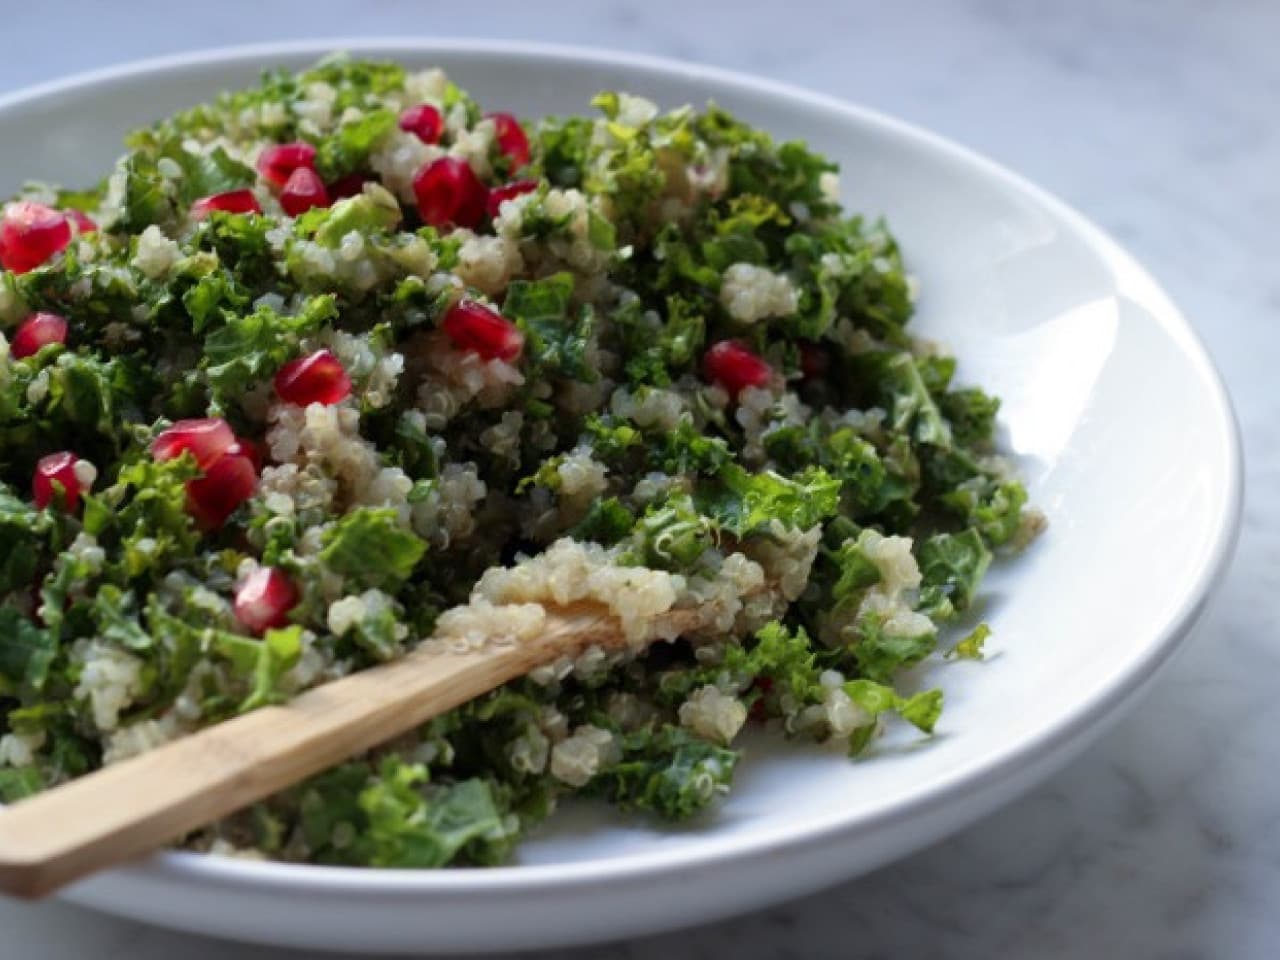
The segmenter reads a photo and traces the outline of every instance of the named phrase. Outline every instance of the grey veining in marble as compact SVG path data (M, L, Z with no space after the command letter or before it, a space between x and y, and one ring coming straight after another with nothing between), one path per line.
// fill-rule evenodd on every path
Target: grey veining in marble
M916 122L985 152L1054 191L1112 232L1147 264L1191 317L1227 377L1247 439L1249 491L1239 552L1214 607L1148 699L1084 757L1022 800L946 842L842 887L743 919L658 938L573 952L575 960L828 957L1259 958L1280 956L1280 695L1280 394L1274 373L1280 350L1280 2L1049 2L1005 0L894 4L791 1L785 4L650 2L452 4L381 0L346 5L326 0L278 4L221 0L201 10L150 0L108 6L87 0L23 4L0 2L0 92L92 66L185 49L294 36L424 33L528 38L634 49L753 71L859 101ZM54 904L31 907L0 901L0 957L285 960L302 954L192 939Z

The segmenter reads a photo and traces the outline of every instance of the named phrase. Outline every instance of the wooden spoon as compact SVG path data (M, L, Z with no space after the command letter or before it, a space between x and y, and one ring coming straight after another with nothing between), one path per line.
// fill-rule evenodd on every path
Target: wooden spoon
M548 610L544 630L535 640L517 644L489 644L461 653L428 643L399 659L305 691L284 705L263 708L210 727L0 809L0 892L28 898L40 897L93 872L149 852L308 777L419 726L431 718L563 656L575 657L589 647L620 648L625 642L618 620L603 605L583 603ZM651 625L650 636L675 636L708 624L711 611L698 608L669 611Z

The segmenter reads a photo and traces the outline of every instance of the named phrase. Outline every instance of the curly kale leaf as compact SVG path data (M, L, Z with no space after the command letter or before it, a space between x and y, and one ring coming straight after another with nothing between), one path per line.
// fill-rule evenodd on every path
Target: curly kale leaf
M716 521L723 530L739 537L766 531L775 520L792 530L808 530L836 514L839 504L840 482L820 467L810 468L790 478L768 470L753 474L734 463L726 463L719 471L715 481L702 484L694 495L698 510Z
M587 351L595 324L593 310L585 306L576 310L570 306L575 284L571 273L562 272L534 281L515 280L509 287L503 305L503 313L517 324L526 337L528 358L549 375L590 383L598 380L598 373L588 360Z
M36 625L12 607L0 606L0 696L37 695L43 689L56 653L57 645L54 637L46 630Z
M17 768L0 768L0 802L9 804L40 792L45 786L44 779L36 767L29 766Z
M877 726L874 719L887 712L894 712L924 733L932 733L941 714L943 705L943 692L939 689L927 690L908 697L902 697L890 686L867 679L861 678L844 683L844 690L853 702L870 716L872 722L859 726L852 734L850 740L850 755L856 755L863 752L875 735Z
M852 649L856 664L863 677L886 684L900 671L920 662L936 648L937 630L931 625L917 633L906 635L886 630L884 615L869 614L858 618L857 637Z
M982 447L990 444L993 437L996 418L1000 405L999 398L992 396L977 388L967 388L946 393L938 400L939 408L950 424L955 440L962 445Z
M187 510L187 482L198 474L194 459L186 456L162 463L140 454L137 459L122 466L115 483L102 492L85 498L85 530L100 539L117 543L113 562L124 579L134 579L148 574L158 579L176 563L195 554L200 539Z
M348 578L352 584L395 593L410 576L426 551L426 543L400 525L394 510L362 507L350 511L325 532L320 559L330 571Z
M640 299L628 299L612 313L611 322L620 343L627 380L634 385L667 386L682 374L692 370L706 341L706 322L703 308L693 300L677 295L669 295L665 301L665 318L656 310L647 310Z
M655 730L642 730L621 737L622 760L596 776L590 787L621 808L648 810L667 820L687 819L706 807L729 787L738 758L737 753L700 739L680 727L665 725Z
M948 660L956 659L979 660L983 659L985 642L990 638L992 631L989 625L985 623L979 623L972 631L954 645L945 655Z
M838 213L838 206L823 189L822 174L835 172L838 168L833 162L811 151L802 142L790 141L778 144L766 133L738 120L726 111L713 105L693 120L694 131L714 146L728 149L730 190L733 194L749 194L766 198L785 211L801 208L814 219L822 219Z
M396 128L397 115L389 109L373 109L358 118L342 124L334 134L320 141L317 148L316 171L327 181L332 181L366 167L370 153L380 145Z
M907 352L869 352L856 359L857 373L864 382L874 384L875 398L889 413L889 421L893 431L908 433L916 443L947 449L952 445L951 432L924 380L918 361Z
M491 784L481 779L471 779L440 787L425 786L427 775L424 767L388 758L358 797L358 805L367 822L367 836L370 847L368 864L382 867L441 867L451 862L470 845L505 844L510 830L497 804Z
M372 188L358 195L341 199L328 207L315 207L299 216L294 223L294 236L314 240L326 249L338 249L344 237L354 232L368 239L395 229L402 216L400 205L387 190Z
M268 630L262 638L256 642L256 657L253 664L252 687L249 695L240 705L239 712L246 712L268 704L284 702L289 695L280 688L284 675L296 665L301 655L301 627L292 626L286 628Z
M989 546L1001 546L1013 540L1020 530L1023 517L1022 511L1027 501L1027 493L1022 484L1016 481L1004 481L985 476L941 496L942 503L978 531Z
M213 331L206 339L203 363L214 399L225 407L233 405L254 384L270 376L297 351L300 341L338 317L334 295L311 297L297 314L286 315L264 304L248 315L230 317L224 326Z
M41 559L46 538L53 524L53 517L45 511L38 510L26 501L16 496L0 482L0 595L28 586L33 582Z
M909 340L903 330L913 311L908 281L896 243L880 223L868 229L859 218L817 225L812 231L796 231L787 238L786 247L801 295L798 313L781 321L782 327L793 335L816 339L829 330L836 316L846 316L879 339L896 346L905 346Z
M139 233L149 225L169 225L198 198L252 186L257 176L253 170L231 156L220 146L208 151L189 150L180 136L141 130L129 139L134 150L124 159L118 176L123 178L123 195L119 215L105 227L114 232ZM171 179L162 173L161 160L175 165L181 173Z
M595 500L587 514L569 533L575 540L596 542L608 546L613 545L628 535L635 525L636 516L614 496Z
M635 526L628 549L624 554L625 562L674 571L690 571L706 551L716 544L716 527L714 522L700 513L687 495L681 494L649 507Z
M917 558L922 577L920 600L921 610L932 618L941 621L967 609L971 604L991 560L991 554L978 530L971 528L958 534L935 534L919 544Z

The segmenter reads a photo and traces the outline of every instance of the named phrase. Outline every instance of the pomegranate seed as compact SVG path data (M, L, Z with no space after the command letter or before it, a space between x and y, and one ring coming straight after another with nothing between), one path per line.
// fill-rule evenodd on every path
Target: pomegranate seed
M496 136L500 151L512 160L512 169L517 170L526 165L530 158L530 147L528 139L518 120L511 113L495 112L487 116L494 122Z
M818 344L811 341L801 341L798 345L801 371L805 380L821 379L826 373L830 364L830 357L826 350Z
M316 172L308 168L300 167L293 172L281 191L280 198L281 206L288 215L295 217L315 207L329 207L330 201L325 185Z
M496 218L499 214L502 203L516 197L536 190L538 186L538 181L527 179L510 182L501 186L490 189L487 198L487 212L491 218Z
M721 386L736 398L742 390L748 387L762 387L768 383L772 375L772 370L768 363L738 340L722 340L711 346L703 356L703 371L707 379Z
M300 594L296 586L285 572L276 567L259 567L237 589L234 600L233 609L236 617L243 625L256 634L263 634L266 630L287 625L289 612L296 606L300 598Z
M277 395L285 402L304 406L314 403L332 405L340 402L350 395L352 386L350 378L338 358L326 348L286 363L275 376L274 384Z
M190 209L190 216L197 220L203 219L213 212L217 211L240 214L249 213L261 213L261 208L253 192L248 189L240 189L200 198L193 203Z
M36 354L44 347L51 344L65 344L68 336L68 324L65 318L53 313L45 312L38 312L26 318L16 331L11 346L11 353L14 358L19 360Z
M276 186L284 186L294 172L299 169L314 169L316 150L310 143L296 142L268 146L260 153L257 163L257 169L263 179Z
M327 188L329 196L333 201L359 195L362 191L365 183L371 182L371 178L361 173L351 173L329 184Z
M524 337L516 326L500 314L488 307L473 300L461 300L448 309L443 320L443 328L454 344L463 350L475 353L485 360L499 359L509 362L515 360L523 349Z
M202 530L211 531L221 528L236 509L253 495L257 487L258 476L251 459L243 455L223 455L206 468L203 476L188 481L186 509Z
M753 703L749 712L750 719L760 722L767 720L766 699L773 687L773 680L768 677L758 677L752 685L761 694Z
M237 439L227 422L219 417L179 421L156 437L151 446L152 456L161 463L190 452L204 474L187 482L187 510L203 530L213 530L222 526L233 512L255 492L262 455L252 443Z
M406 109L399 116L399 126L401 130L415 134L423 143L434 144L439 141L443 128L443 119L438 109L430 104L423 103Z
M64 212L69 221L75 224L80 235L96 232L98 228L97 224L86 213L74 208L69 208Z
M66 215L45 205L29 201L17 201L5 207L0 227L0 266L15 273L25 273L41 265L66 247L71 238L71 228Z
M221 418L179 420L155 438L151 445L152 456L158 461L163 462L176 458L185 452L191 452L201 470L206 470L226 454L237 441L229 424Z
M441 227L451 224L471 228L479 225L485 213L487 191L467 162L455 157L442 157L423 166L414 177L413 186L419 212L424 222L432 226Z
M247 458L251 463L256 473L260 474L264 464L264 456L261 447L253 441L238 437L235 442L226 449L225 456L237 456Z
M45 456L37 464L33 478L33 494L37 508L44 509L54 502L59 486L63 497L62 505L69 512L74 512L78 505L81 494L91 486L95 472L91 464L81 460L70 452L64 451Z

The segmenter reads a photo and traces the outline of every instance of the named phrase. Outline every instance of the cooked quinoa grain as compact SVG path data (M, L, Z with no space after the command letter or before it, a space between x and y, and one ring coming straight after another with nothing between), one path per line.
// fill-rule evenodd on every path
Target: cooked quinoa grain
M971 607L993 553L1024 547L1045 525L993 438L997 400L955 380L956 358L906 331L916 292L887 227L841 211L836 166L799 143L779 143L714 106L670 110L628 93L600 93L591 115L521 119L514 130L443 75L336 57L296 76L281 72L128 136L127 151L97 189L72 192L34 183L4 206L0 227L0 797L10 801L426 644L443 651L534 642L559 608L588 604L613 616L628 644L565 658L186 839L186 846L224 855L384 867L500 863L522 835L573 791L672 820L694 815L728 791L749 722L862 753L893 715L929 733L942 709L939 689L903 696L894 680L938 649L940 630ZM328 195L305 211L282 186L299 165L313 169ZM427 106L442 118L435 138L400 128L402 112ZM699 628L679 638L671 625L693 609ZM977 655L976 632L956 655Z

